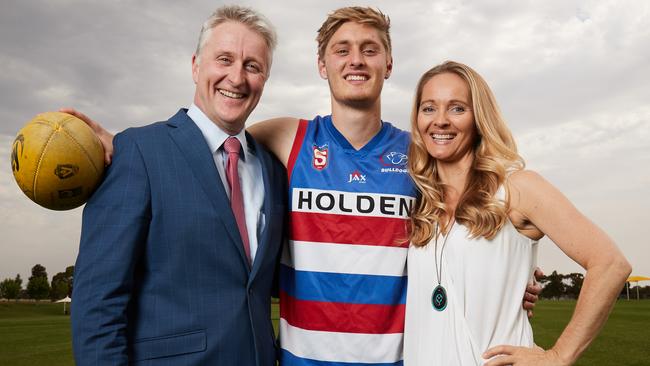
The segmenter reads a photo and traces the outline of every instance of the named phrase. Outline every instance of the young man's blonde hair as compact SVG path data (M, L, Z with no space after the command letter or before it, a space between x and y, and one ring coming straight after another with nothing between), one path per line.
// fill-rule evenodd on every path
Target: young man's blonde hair
M328 15L328 17L318 30L318 34L316 39L318 43L318 53L319 59L323 59L327 45L329 41L337 30L345 23L350 22L372 26L378 30L383 45L386 49L388 55L391 56L391 41L389 32L390 24L390 18L378 10L368 7L355 7L349 7L339 8Z

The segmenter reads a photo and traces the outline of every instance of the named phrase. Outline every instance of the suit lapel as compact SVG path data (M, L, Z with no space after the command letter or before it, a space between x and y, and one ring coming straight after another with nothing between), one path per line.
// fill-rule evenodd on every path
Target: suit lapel
M265 225L258 237L258 246L255 258L256 258L252 266L251 275L249 278L249 283L254 278L259 270L261 263L267 256L268 248L270 245L268 236L269 234L269 227L271 224L271 209L273 205L273 201L272 199L274 192L270 186L271 178L271 164L270 157L262 150L263 148L246 132L248 144L253 144L259 161L261 166L262 172L264 191L264 199L262 209L265 219Z
M242 260L250 270L243 247L242 242L233 213L230 207L228 198L216 167L211 153L203 135L200 130L196 125L187 115L185 110L180 110L178 113L168 120L168 125L176 128L171 129L169 134L184 156L186 160L210 201L214 208L218 212L222 222L231 239L230 241L235 245L240 255Z

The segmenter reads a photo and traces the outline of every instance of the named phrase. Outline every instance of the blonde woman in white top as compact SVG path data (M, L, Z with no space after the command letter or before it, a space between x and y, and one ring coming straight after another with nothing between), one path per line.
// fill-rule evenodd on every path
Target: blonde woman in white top
M409 283L407 295L404 356L406 366L431 365L571 365L577 360L602 328L631 269L627 261L610 238L576 209L558 190L536 173L525 169L511 134L501 116L493 94L482 77L466 65L447 61L425 73L418 83L412 118L412 142L409 154L409 168L420 194L414 207L408 263ZM566 254L587 271L573 317L552 348L545 350L535 347L529 322L516 294L522 293L533 271L537 243L545 234Z

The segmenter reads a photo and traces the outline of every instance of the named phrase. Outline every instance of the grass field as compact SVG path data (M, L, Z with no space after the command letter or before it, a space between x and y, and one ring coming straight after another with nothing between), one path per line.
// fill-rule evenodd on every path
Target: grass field
M44 366L73 365L71 345L71 333L69 323L69 316L63 314L62 303L14 303L0 302L0 364L16 366Z
M69 324L69 317L62 314L62 304L40 303L14 303L0 302L0 364L16 366L48 366L73 365ZM602 333L576 365L608 365L645 366L650 365L650 301L619 301ZM541 301L537 307L535 316L532 322L535 334L536 343L545 348L551 346L569 319L576 302L570 301ZM273 317L278 318L278 310L273 308Z
M577 365L607 365L650 366L650 301L646 300L638 301L619 300L602 332L583 355ZM536 308L535 315L531 322L533 326L536 344L544 348L551 347L569 320L575 305L575 301L541 301Z

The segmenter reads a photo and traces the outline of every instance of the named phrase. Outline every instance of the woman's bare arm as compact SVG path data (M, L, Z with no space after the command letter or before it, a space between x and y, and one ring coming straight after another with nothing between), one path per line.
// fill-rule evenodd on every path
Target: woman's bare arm
M572 318L552 348L547 351L508 346L498 346L487 351L484 357L488 359L497 355L503 355L489 362L485 366L506 365L572 365L593 340L604 325L624 283L631 271L631 266L609 236L577 210L562 193L536 173L529 171L513 173L508 182L512 209L523 215L529 222L546 235L568 256L587 270L584 281Z

